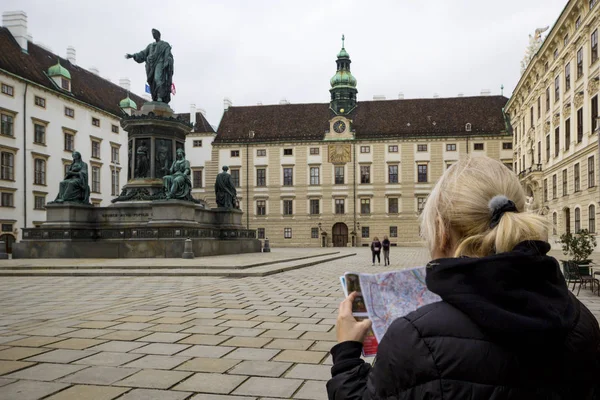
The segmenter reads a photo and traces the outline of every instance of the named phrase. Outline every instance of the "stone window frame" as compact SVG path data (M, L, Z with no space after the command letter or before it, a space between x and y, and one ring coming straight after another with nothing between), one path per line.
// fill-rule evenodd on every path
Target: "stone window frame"
M94 161L90 161L90 169L89 174L91 184L90 185L90 192L96 194L102 194L102 163ZM94 171L97 167L98 173L98 179L96 182L94 179ZM96 186L97 183L97 188Z
M400 182L400 172L399 163L388 163L387 166L388 173L387 176L387 183L390 184L399 184ZM395 167L396 169L396 173L394 174L391 173L391 168L392 168ZM395 176L395 181L392 181L392 176Z
M400 208L400 196L389 196L387 200L387 213L390 214L394 215L399 214ZM396 204L396 211L392 211L391 208L391 200L395 200Z
M67 106L65 106L64 109L64 114L66 117L74 119L75 117L75 109ZM70 115L71 114L73 115Z
M204 188L204 177L205 179L204 172L204 168L202 167L193 167L192 169L191 167L191 172L192 178L191 176L192 185L192 189L195 189ZM200 173L200 186L196 185L196 173Z
M416 177L416 182L419 183L429 183L429 173L428 162L418 161L417 163L416 161L417 168L415 169ZM421 167L425 167L425 172L423 172L419 171ZM425 176L425 180L422 180L423 175Z
M448 144L447 142L446 147L446 151L451 152L457 151L457 145L456 143L452 143ZM512 143L511 144L512 146ZM452 146L454 147L451 147Z
M426 195L415 195L415 200L416 210L417 214L421 214L425 206L426 201L428 196Z
M265 239L266 237L266 229L264 227L260 227L258 228L257 229L257 239Z
M367 197L364 197L360 198L360 214L363 215L370 215L371 213L371 198Z
M240 150L230 150L230 157L233 158L239 158L240 156Z
M309 198L309 215L321 215L321 205L320 207L321 200L317 198ZM312 211L315 211L312 204L316 204L316 213ZM315 202L317 203L312 203Z
M371 173L371 165L369 164L359 164L359 176L360 182L358 182L362 185L368 185L372 184Z
M112 166L111 169L111 196L118 196L120 192L120 182L121 168ZM116 180L115 178L116 175Z
M99 160L101 159L101 154L102 154L101 150L102 146L102 140L104 139L94 136L90 136L90 150L91 158ZM95 146L97 143L97 151L95 151Z
M311 227L311 239L319 239L319 228L317 227Z
M0 145L0 180L5 181L11 182L15 182L16 168L16 161L17 153L19 149L17 148ZM3 172L1 163L2 163L1 157L1 153L7 153L12 155L12 166L7 166L7 168L11 168L11 179L3 179Z
M0 85L1 87L0 92L4 95L8 96L9 97L14 97L14 86L10 85L6 84L8 83L1 82Z
M428 144L417 144L416 147L416 151L419 152L428 152Z
M266 157L267 155L267 150L265 149L257 149L256 152L256 157Z
M562 170L562 195L563 197L568 195L568 169L566 168Z
M46 198L48 194L47 192L35 191L33 191L34 199L34 210L45 210L46 208ZM39 208L38 199L42 198L44 204L40 207Z
M75 149L76 147L75 142L77 131L69 128L64 127L62 128L63 134L63 150L67 152L71 153L76 150ZM67 148L67 139L68 135L72 137L72 148L70 149Z
M288 187L294 186L294 167L292 166L282 166L282 186L290 186ZM286 175L286 171L291 171L290 174Z
M595 169L595 162L596 160L595 155L592 155L588 157L588 188L592 188L596 186Z
M48 126L50 122L33 117L31 117L34 129L33 128L34 133L33 138L33 143L37 145L46 146L47 144L47 134ZM37 132L35 127L40 126L44 128L43 135L43 140L38 142L37 137Z
M11 133L9 134L3 133L0 129L0 136L9 138L16 139L15 134L15 124L16 118L18 113L14 111L0 107L0 127L2 123L1 121L5 118L11 118L10 124L11 128Z
M392 237L398 237L398 226L390 226L389 229L389 236Z
M195 139L194 141L193 139L193 147L195 148L199 147L203 147L203 140L199 139Z
M485 143L483 142L479 142L481 143L473 143L473 151L485 151ZM480 147L482 148L477 148Z
M318 147L310 147L309 150L309 155L320 155L320 148Z
M263 165L262 165L255 168L255 180L256 178L255 185L257 187L267 187L268 183L267 176L267 167ZM258 176L260 175L259 171L263 171L264 172L263 176Z
M371 146L370 146L364 145L366 146L360 146L360 153L363 154L370 154L371 152Z
M0 207L5 208L15 208L14 201L14 195L17 190L16 188L0 187ZM5 204L7 199L10 199L9 204Z
M268 203L267 199L259 199L255 200L255 207L256 205L255 211L255 215L258 216L266 216L267 214L267 203Z
M588 229L589 233L596 233L596 208L595 204L590 204L588 207Z
M291 239L293 238L293 234L292 229L291 227L284 227L284 239Z
M368 226L361 226L361 238L369 238L370 236L370 227Z
M39 186L47 186L48 174L48 161L50 157L49 155L35 152L31 152L33 165L33 176L34 174L33 184ZM38 168L38 165L43 165L43 169L41 172ZM38 161L42 161L44 163L38 163Z
M293 148L284 148L283 151L283 156L293 156Z
M91 122L92 126L99 128L101 127L101 123L100 118L92 117L91 117Z
M338 197L333 199L334 203L334 214L337 215L346 215L345 198L342 198Z
M580 163L578 162L573 165L574 175L574 193L580 192L581 188L580 181Z
M34 95L34 105L43 109L46 109L46 99L47 98L36 95Z
M581 211L580 207L575 207L574 212L574 232L577 233L581 230Z
M388 148L388 153L398 153L399 151L399 146L397 145L389 145Z
M333 177L334 179L334 185L345 185L346 181L345 176L346 178L345 169L346 171L345 165L334 165ZM340 183L338 180L339 177L340 179L340 175L336 173L338 172L336 171L342 171L343 173L341 176L342 179Z
M110 143L111 151L111 163L115 164L120 165L120 149L122 145L122 144L114 142L108 142ZM115 149L116 151L116 158L115 155Z
M230 168L230 174L236 188L240 188L241 186L241 169L239 168ZM235 176L234 175L237 175L237 179L233 177ZM234 173L235 170L235 174Z
M292 199L282 199L282 215L285 216L293 216L294 214L294 200Z
M310 165L309 168L309 185L312 186L319 186L321 185L321 181L320 166L316 165ZM316 171L316 174L313 174L313 171Z

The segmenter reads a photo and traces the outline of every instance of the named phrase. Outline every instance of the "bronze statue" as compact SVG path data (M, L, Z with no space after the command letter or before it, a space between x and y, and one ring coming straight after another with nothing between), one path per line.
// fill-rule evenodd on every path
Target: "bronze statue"
M73 163L68 168L65 176L59 187L59 192L55 200L49 204L60 203L72 203L89 204L90 188L88 184L88 167L86 163L82 161L80 153L76 151L72 153Z
M226 166L221 167L223 171L217 175L215 186L216 201L218 207L229 208L237 208L237 194L235 186L231 175L227 172L229 168Z
M145 142L141 142L136 151L136 163L135 174L134 178L147 178L150 170L150 161L148 148L146 147Z
M173 163L170 169L170 175L163 176L163 182L167 199L190 200L191 196L190 163L185 158L185 154L184 150L180 148L176 152L177 159Z
M169 154L169 150L166 146L162 145L158 147L155 158L155 178L161 178L168 174L170 170L169 163L170 159Z
M160 39L161 35L158 30L152 28L152 34L155 40L155 42L148 45L146 49L134 54L125 54L126 59L132 58L138 63L146 62L145 69L146 67L147 82L150 87L152 100L169 104L171 97L172 78L174 71L174 61L170 44Z

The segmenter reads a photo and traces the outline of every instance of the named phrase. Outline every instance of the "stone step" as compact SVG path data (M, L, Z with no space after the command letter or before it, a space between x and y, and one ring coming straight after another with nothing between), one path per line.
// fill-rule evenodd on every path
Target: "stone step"
M338 251L334 251L297 257L283 258L259 262L243 263L236 265L201 265L205 261L200 257L196 258L197 262L179 259L153 259L147 260L141 264L137 259L131 261L134 265L126 265L128 259L122 259L115 261L106 259L97 261L69 259L57 259L51 265L47 262L51 259L45 259L43 265L36 264L36 260L21 260L26 262L22 264L12 265L4 265L0 264L0 271L8 271L12 270L19 271L44 270L94 270L103 269L126 270L140 270L147 269L166 270L175 269L180 270L193 269L207 269L240 270L265 266L287 262L301 261L326 256L331 256L341 253ZM247 254L241 254L241 258Z
M337 252L326 255L314 256L300 260L288 261L273 263L256 267L243 269L210 269L202 267L196 268L178 268L166 269L133 268L109 269L105 268L91 269L66 269L58 267L43 269L14 270L6 269L0 270L0 277L4 278L11 277L38 277L43 276L98 277L127 276L131 277L140 276L176 276L221 277L235 278L254 277L262 277L277 274L283 272L307 267L356 255L356 253L343 253Z

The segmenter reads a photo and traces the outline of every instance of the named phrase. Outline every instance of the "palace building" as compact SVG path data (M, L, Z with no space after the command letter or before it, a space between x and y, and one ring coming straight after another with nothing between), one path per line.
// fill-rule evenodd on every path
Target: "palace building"
M368 246L374 237L388 236L393 245L414 245L419 243L418 216L434 184L443 171L465 154L486 155L502 161L511 169L513 160L512 137L503 110L507 101L506 97L486 95L471 97L358 101L357 79L351 74L351 58L343 45L336 62L337 68L331 80L330 103L242 106L227 106L216 133L206 133L204 145L212 143L211 156L202 166L194 166L195 159L191 160L194 171L194 195L215 206L213 183L222 166L227 165L236 184L245 223L250 229L257 229L259 238L268 238L274 246Z
M598 138L598 95L600 75L598 40L598 29L600 25L600 11L597 0L575 0L568 3L543 42L540 35L543 30L538 30L524 62L524 71L505 109L510 118L514 133L514 167L529 196L533 198L533 208L547 215L552 224L552 233L555 241L560 234L585 229L595 233L600 193L598 189L598 164L600 160L600 150Z

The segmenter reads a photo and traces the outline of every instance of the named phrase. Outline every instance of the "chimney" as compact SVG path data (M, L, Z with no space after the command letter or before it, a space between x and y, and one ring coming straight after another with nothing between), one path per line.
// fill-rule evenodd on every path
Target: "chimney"
M74 47L73 46L69 46L68 45L66 55L67 53L67 59L72 65L76 65L76 51Z
M28 46L27 42L28 38L27 29L27 14L23 11L10 11L2 13L2 26L6 27L15 39L20 46L23 52L27 52Z
M119 81L119 86L128 91L130 91L131 83L130 79L128 78L120 78Z
M386 96L384 95L374 95L373 98L373 100L386 100Z
M491 90L489 89L482 89L481 92L481 96L489 96L491 94Z
M232 102L231 99L230 99L226 97L225 99L224 97L224 110L228 110L228 108L232 106Z
M194 127L196 123L196 106L193 102L191 105L190 103L190 122Z
M464 95L461 91L461 93L458 93L457 97L464 97Z
M96 75L99 75L99 69L97 67L93 66L92 65L89 69L90 72Z
M435 99L439 98L439 94L438 93L434 93L433 96L433 98L437 98Z
M279 102L280 105L286 105L291 103L286 99L286 98L282 98Z
M398 93L398 99L404 99L404 94L405 93L402 92Z

